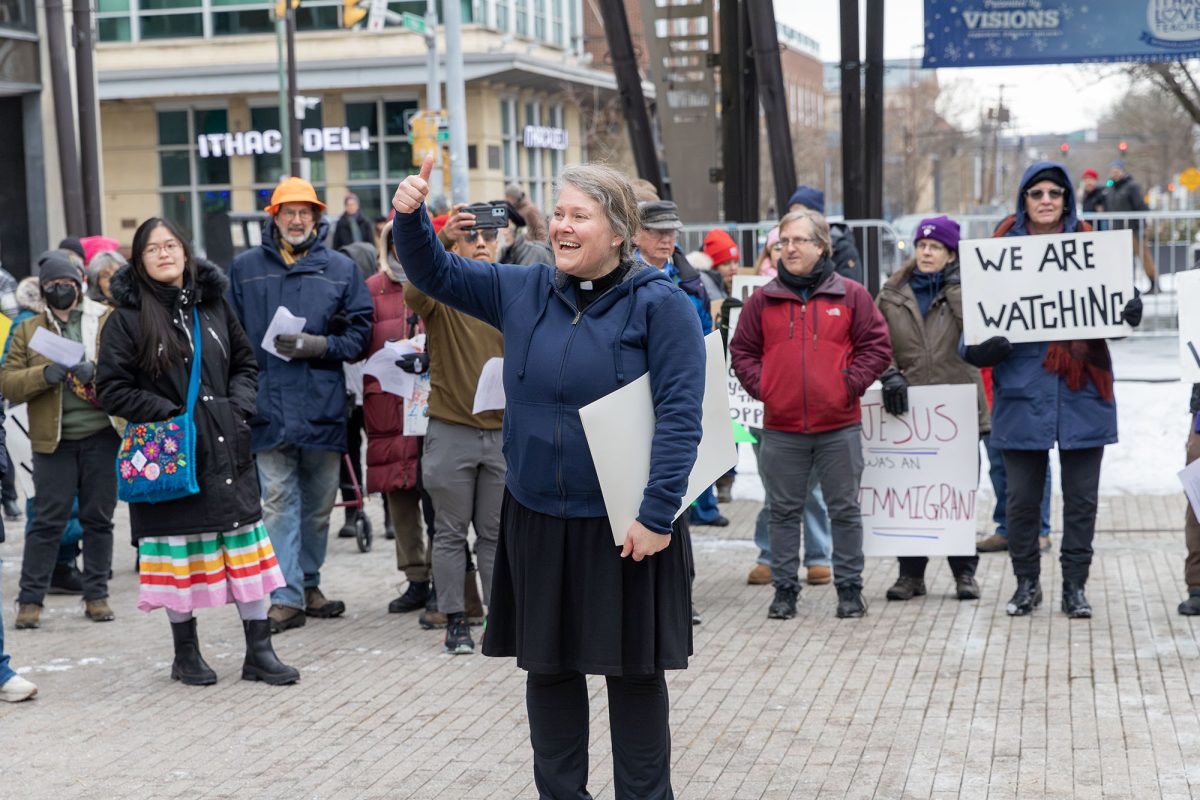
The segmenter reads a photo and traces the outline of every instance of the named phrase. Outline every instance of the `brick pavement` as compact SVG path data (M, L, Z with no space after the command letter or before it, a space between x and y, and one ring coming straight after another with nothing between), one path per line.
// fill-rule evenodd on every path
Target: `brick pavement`
M983 556L981 602L958 603L945 564L931 563L929 595L906 604L887 604L882 595L894 576L894 563L870 559L865 576L870 615L860 622L835 620L833 587L806 588L794 621L765 620L771 589L743 583L756 552L749 540L757 504L741 501L727 507L731 528L697 530L697 603L704 615L690 670L670 674L675 792L681 800L752 798L1183 798L1200 796L1200 675L1196 623L1174 613L1182 591L1182 500L1177 497L1104 497L1089 597L1097 610L1092 622L1069 622L1056 609L1060 584L1051 555L1044 560L1047 602L1032 618L1009 620L1002 608L1014 584L1003 554ZM170 637L165 618L134 610L136 582L122 514L112 588L116 622L91 624L73 598L51 597L41 631L11 629L21 536L2 544L10 652L42 690L35 702L0 708L0 798L452 798L533 798L521 674L510 662L441 654L440 633L420 631L413 616L385 613L398 579L387 541L361 555L349 540L333 540L324 585L350 607L345 620L317 621L276 638L279 655L303 671L300 684L276 689L239 680L243 642L233 608L199 614L203 651L221 677L215 688L186 688L169 681ZM603 682L592 679L592 790L597 798L613 798Z

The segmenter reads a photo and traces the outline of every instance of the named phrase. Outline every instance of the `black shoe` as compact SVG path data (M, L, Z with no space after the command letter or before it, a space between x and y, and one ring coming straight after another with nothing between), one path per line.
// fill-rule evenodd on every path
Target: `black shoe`
M6 521L17 521L23 518L23 514L15 500L6 500L2 502L3 515Z
M1189 594L1188 598L1179 604L1178 609L1179 614L1187 616L1200 615L1200 590L1191 590Z
M63 595L81 595L83 591L82 573L74 563L56 563L53 569L48 594Z
M243 624L247 648L242 673L242 680L260 681L273 685L285 685L297 682L300 677L299 671L280 662L272 647L270 624L268 620L244 620Z
M345 520L337 535L339 539L356 537L356 528L355 523L356 513L354 509L349 508L345 508Z
M1018 577L1016 590L1006 606L1006 613L1010 616L1023 616L1029 614L1042 603L1043 597L1039 579L1035 577Z
M1092 617L1092 609L1084 593L1084 584L1064 580L1062 601L1061 606L1063 611L1070 619L1087 619Z
M718 514L715 518L707 522L697 521L692 521L691 525L698 525L720 527L727 527L730 523L729 519L722 515Z
M390 602L388 606L389 613L404 613L424 608L430 593L430 581L410 582L405 592Z
M774 598L768 610L768 619L790 619L796 617L798 591L782 588L776 588Z
M892 587L887 590L886 596L889 601L906 601L911 599L915 596L922 596L926 594L926 588L923 578L901 575Z
M445 642L445 652L452 654L472 654L474 650L474 643L470 635L469 623L464 612L448 614Z
M217 675L205 661L200 653L195 618L179 623L171 623L175 654L170 675L172 680L178 680L185 685L211 685L217 683Z
M956 595L958 600L976 600L980 598L981 594L980 587L973 575L956 575L955 579Z
M853 586L837 587L838 601L836 614L837 618L860 618L865 616L867 612L867 605L862 596L861 588Z
M693 626L699 625L703 622L700 614L694 605L691 608L691 622Z

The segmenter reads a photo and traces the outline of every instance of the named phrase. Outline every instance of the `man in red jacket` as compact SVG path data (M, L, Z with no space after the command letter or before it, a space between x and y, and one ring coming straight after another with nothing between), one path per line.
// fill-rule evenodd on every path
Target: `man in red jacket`
M780 223L781 256L776 278L751 296L743 307L730 349L733 369L748 393L764 402L765 414L760 462L770 510L771 565L775 596L767 616L775 620L795 617L799 583L801 527L810 469L817 469L832 525L834 581L838 592L837 617L862 617L867 611L862 595L863 535L858 497L863 466L860 397L891 363L891 345L885 322L864 286L835 272L828 224L820 214L803 208L786 215Z

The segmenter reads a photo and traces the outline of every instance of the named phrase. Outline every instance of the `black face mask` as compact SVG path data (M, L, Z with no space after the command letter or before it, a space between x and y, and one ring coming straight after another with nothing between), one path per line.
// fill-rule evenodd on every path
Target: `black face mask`
M47 287L43 290L47 305L53 309L62 310L70 309L76 301L78 296L78 291L75 285L73 284L58 284Z

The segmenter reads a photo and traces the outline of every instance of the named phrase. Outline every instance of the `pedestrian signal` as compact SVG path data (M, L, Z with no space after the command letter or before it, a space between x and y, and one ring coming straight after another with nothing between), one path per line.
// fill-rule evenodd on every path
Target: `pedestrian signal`
M370 2L363 3L363 0L343 0L342 26L346 28L352 28L368 16ZM361 7L364 5L368 7Z

